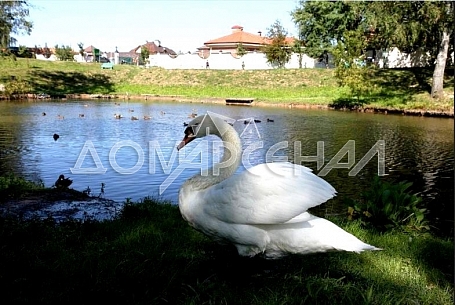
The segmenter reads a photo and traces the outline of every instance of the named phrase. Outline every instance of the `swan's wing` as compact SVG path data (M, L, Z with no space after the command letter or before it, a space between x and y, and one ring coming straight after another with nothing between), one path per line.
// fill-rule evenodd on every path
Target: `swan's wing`
M206 213L225 222L232 223L255 224L273 224L302 221L308 213L304 213L310 208L316 206L332 198L336 192L334 188L324 180L313 174L309 168L289 163L267 163L258 165L237 175L232 176L218 184L211 187L204 192L204 209Z

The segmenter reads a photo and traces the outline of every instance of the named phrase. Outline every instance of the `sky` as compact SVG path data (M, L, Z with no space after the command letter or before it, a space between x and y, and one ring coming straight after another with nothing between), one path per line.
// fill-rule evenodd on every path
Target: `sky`
M119 52L127 52L147 42L159 40L161 45L174 50L183 52L194 51L207 41L227 35L232 32L231 27L235 25L240 25L244 27L244 31L257 34L258 30L266 35L267 29L278 19L291 36L297 36L297 31L290 14L298 6L299 0L140 0L93 0L89 1L73 0L28 0L32 7L28 18L33 22L33 29L30 35L15 35L17 46L24 45L29 47L38 46L44 47L47 42L47 47L53 47L57 44L71 47L78 51L78 43L83 43L84 48L92 45L104 52L113 52L117 46Z

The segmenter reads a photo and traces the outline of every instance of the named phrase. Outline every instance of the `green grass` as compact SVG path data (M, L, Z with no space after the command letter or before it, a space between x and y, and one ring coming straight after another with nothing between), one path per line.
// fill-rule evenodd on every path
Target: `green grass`
M101 70L99 63L51 62L20 58L16 61L1 59L0 70L0 83L4 83L10 91L18 93L46 93L56 96L63 96L67 94L101 94L130 95L151 94L163 96L176 95L196 100L203 98L251 97L266 104L277 103L312 104L323 105L336 108L369 107L387 109L449 111L453 112L453 92L454 86L453 69L446 69L445 80L445 91L449 97L436 101L430 98L432 70L420 68L406 69L380 69L371 74L371 81L374 86L373 93L357 100L349 95L349 88L339 87L332 69L227 70L169 70L158 68L146 69L134 66L118 65L112 70Z
M120 216L112 221L96 222L88 221L84 223L73 221L57 224L50 220L21 221L3 217L0 221L0 284L3 290L0 300L5 304L25 303L36 304L84 304L101 302L108 304L392 304L453 304L453 241L425 235L409 234L398 231L381 234L362 228L359 222L338 219L331 219L345 229L367 242L385 250L359 254L339 252L289 257L275 261L268 261L238 257L234 248L216 244L190 227L182 218L176 206L146 199L141 203L127 205Z

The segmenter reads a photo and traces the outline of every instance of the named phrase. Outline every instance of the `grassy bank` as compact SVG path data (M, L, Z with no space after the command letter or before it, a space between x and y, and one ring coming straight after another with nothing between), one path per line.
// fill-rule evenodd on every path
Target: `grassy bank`
M0 67L0 82L12 88L13 82L19 91L31 93L46 93L58 96L80 93L130 95L151 94L163 96L176 95L189 98L200 99L204 98L251 97L263 103L286 103L320 105L343 108L355 106L397 109L410 109L440 111L453 111L453 69L446 71L445 89L448 97L434 102L429 96L432 73L431 69L393 69L377 70L372 76L375 87L374 93L359 100L349 97L349 90L338 86L333 70L321 69L257 70L167 70L158 68L146 69L134 66L118 65L112 70L101 70L99 64L64 62L50 62L28 59L19 59L16 61L2 60Z
M117 220L101 222L77 222L72 220L58 225L51 220L39 221L22 221L0 217L0 284L3 292L0 299L5 304L25 303L38 304L85 304L97 302L116 304L392 304L453 304L453 242L424 235L416 235L397 232L380 234L362 228L357 221L332 220L361 239L385 250L359 254L339 252L291 257L276 261L265 261L258 259L239 258L232 247L217 245L188 226L175 206L146 199L142 204L127 205Z
M266 261L260 258L240 258L233 246L218 245L190 227L182 218L177 206L148 198L136 203L127 202L115 219L101 222L87 220L83 222L74 220L57 223L52 219L40 220L23 220L0 214L0 286L3 290L0 299L4 304L88 304L96 303L123 304L387 304L453 304L454 255L453 240L415 231L404 230L400 227L380 233L371 227L363 226L359 221L338 217L331 220L364 241L384 250L359 254L338 252L289 257L274 261ZM25 194L62 194L63 190L44 188L42 184L35 184L13 176L0 178L1 204L9 198L17 200L30 198ZM75 190L67 190L77 195Z

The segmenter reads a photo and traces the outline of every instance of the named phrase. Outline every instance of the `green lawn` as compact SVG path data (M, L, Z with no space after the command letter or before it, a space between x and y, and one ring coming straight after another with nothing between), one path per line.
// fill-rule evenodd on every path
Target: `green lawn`
M373 93L358 100L350 96L348 88L338 86L337 80L334 76L334 70L324 69L226 70L169 70L158 68L147 69L135 66L116 65L113 70L101 70L101 64L92 63L52 62L20 58L15 61L0 58L0 82L7 86L8 92L23 93L46 93L56 96L85 93L92 94L138 95L142 94L167 95L176 95L197 100L203 98L251 97L261 102L272 103L316 104L339 108L357 106L396 109L409 109L443 111L453 111L453 94L454 86L453 69L446 70L445 89L447 97L437 101L432 100L429 95L432 75L431 69L389 69L377 70L371 75L374 86Z

